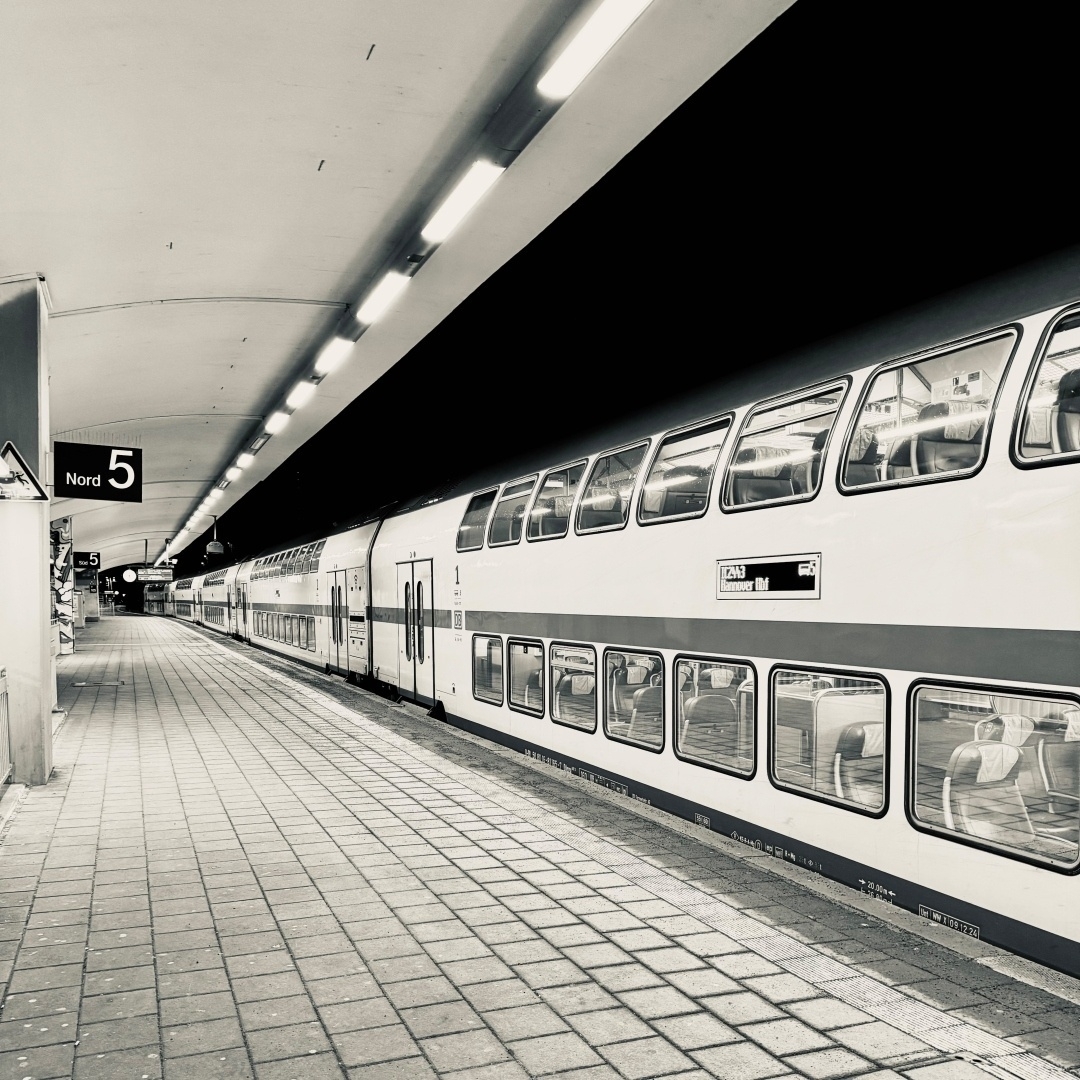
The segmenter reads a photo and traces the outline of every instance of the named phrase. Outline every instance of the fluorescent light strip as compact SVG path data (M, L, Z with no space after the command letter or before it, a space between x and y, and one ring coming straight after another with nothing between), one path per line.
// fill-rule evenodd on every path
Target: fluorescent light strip
M276 411L267 418L264 425L264 429L268 434L273 435L281 432L287 425L290 418L289 414L280 411Z
M357 321L367 325L372 324L382 317L404 290L411 278L397 271L388 271L359 308L356 314Z
M325 345L316 358L314 368L316 375L326 375L337 369L352 351L355 343L345 338L334 337Z
M569 96L651 2L651 0L604 0L536 85L538 92L549 99L560 100Z
M301 408L309 402L314 396L317 388L317 383L306 380L296 384L286 399L286 406L291 409L295 410Z
M485 160L477 160L452 190L421 232L422 239L432 243L441 243L446 239L476 205L504 171L504 167Z

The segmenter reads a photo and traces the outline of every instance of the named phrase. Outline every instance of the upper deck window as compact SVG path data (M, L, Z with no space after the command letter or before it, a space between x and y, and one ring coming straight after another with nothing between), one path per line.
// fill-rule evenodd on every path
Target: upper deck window
M468 505L458 531L456 548L458 552L477 550L483 547L484 538L488 515L498 493L497 488L473 496Z
M578 510L576 528L581 533L622 528L626 525L637 477L649 443L643 442L602 455L594 464Z
M964 476L974 473L984 460L989 424L1003 375L1017 338L1014 330L917 360L887 367L874 376L866 393L844 457L841 486L848 490Z
M492 517L488 532L488 545L493 546L516 544L520 541L523 521L529 498L537 478L533 476L525 480L507 484Z
M714 472L731 424L731 416L701 426L667 435L658 449L643 487L638 510L638 519L642 524L704 515L707 509Z
M840 383L787 398L777 403L757 407L747 416L725 480L723 506L726 510L811 499L820 488L822 463L831 430L846 391L846 383Z
M585 461L576 464L551 470L544 477L529 517L527 532L527 540L552 539L566 535L574 501L585 467Z
M1025 462L1063 462L1080 458L1080 312L1074 311L1063 317L1054 327L1048 339L1030 387L1018 436L1018 455Z

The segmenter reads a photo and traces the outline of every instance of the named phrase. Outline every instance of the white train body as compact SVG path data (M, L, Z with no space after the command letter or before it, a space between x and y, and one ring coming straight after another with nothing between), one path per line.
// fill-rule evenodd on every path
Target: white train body
M218 585L176 583L166 609L328 670L375 681L412 700L441 706L450 721L696 820L767 852L1080 975L1080 695L1080 581L1068 541L1080 528L1080 442L1072 442L1072 372L1080 368L1080 331L1053 309L908 358L802 381L794 363L723 386L685 439L643 431L616 455L601 446L572 457L565 480L543 468L505 481L472 530L459 535L475 489L327 538L315 569L272 572L274 556L225 571ZM544 513L569 521L565 536L545 535ZM285 618L310 619L311 636L280 628ZM709 447L719 447L710 481L701 478Z

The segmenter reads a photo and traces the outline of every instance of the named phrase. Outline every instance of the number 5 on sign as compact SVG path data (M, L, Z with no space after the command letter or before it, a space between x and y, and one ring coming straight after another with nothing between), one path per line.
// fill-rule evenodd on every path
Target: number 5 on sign
M121 469L127 478L122 481L118 481L110 477L108 481L115 489L126 489L131 487L135 479L135 472L130 462L118 460L122 457L134 457L134 451L127 449L112 448L109 464L109 472L115 472Z

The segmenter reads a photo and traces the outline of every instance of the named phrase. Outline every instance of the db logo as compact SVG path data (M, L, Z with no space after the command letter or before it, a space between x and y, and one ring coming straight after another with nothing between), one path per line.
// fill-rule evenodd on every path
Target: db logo
M456 609L453 613L453 628L457 630L463 629L463 613Z

